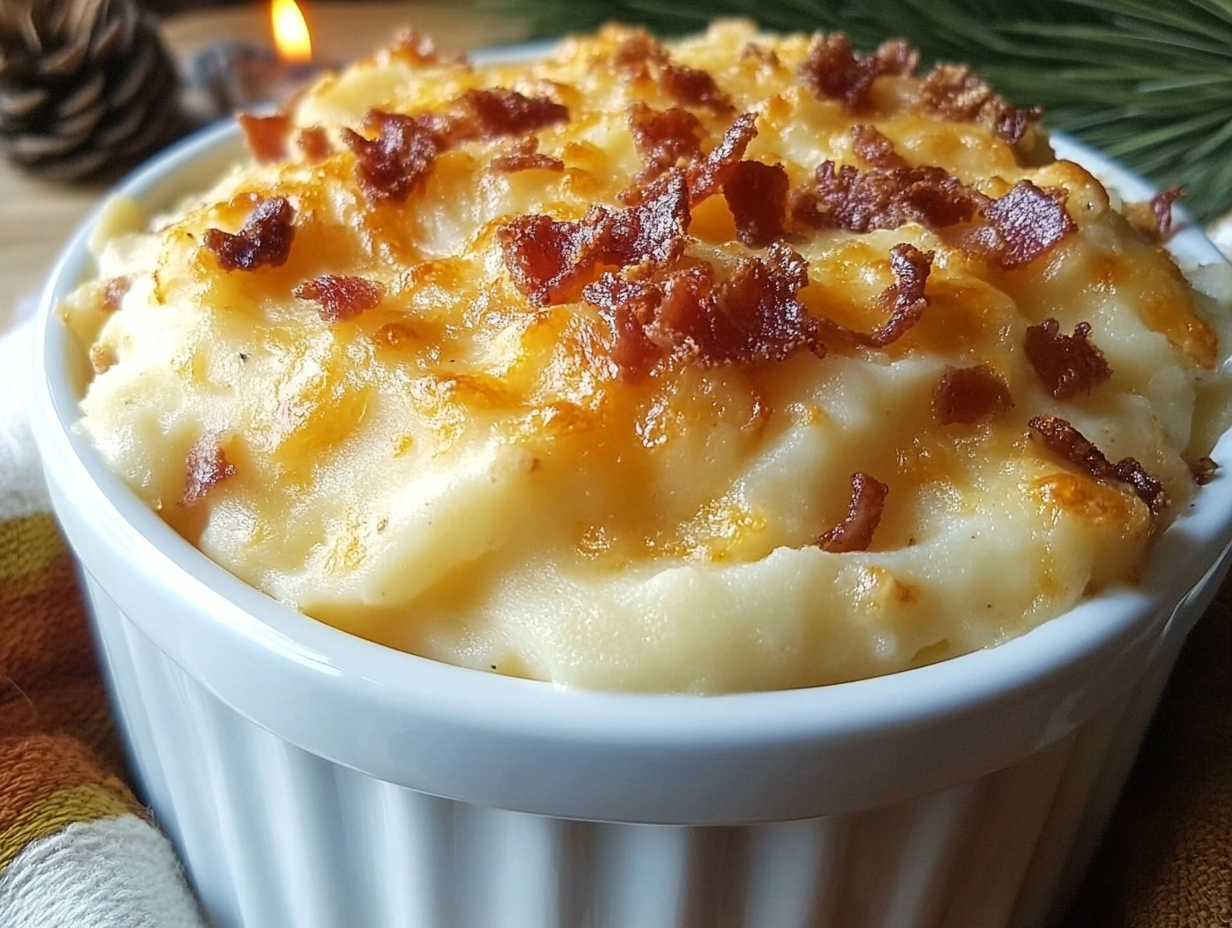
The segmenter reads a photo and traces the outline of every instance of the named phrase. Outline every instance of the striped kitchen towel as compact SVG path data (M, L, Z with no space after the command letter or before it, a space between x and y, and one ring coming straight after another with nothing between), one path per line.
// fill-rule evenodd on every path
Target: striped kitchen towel
M123 761L96 664L71 559L51 515L27 419L31 349L28 324L0 338L0 925L4 928L204 928L169 841L152 824L148 813L122 780Z

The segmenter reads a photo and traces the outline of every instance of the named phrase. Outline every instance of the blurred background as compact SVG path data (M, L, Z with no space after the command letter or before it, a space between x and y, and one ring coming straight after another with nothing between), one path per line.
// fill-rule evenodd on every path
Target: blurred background
M248 0L140 0L141 5L163 15L184 11L212 7L240 5Z

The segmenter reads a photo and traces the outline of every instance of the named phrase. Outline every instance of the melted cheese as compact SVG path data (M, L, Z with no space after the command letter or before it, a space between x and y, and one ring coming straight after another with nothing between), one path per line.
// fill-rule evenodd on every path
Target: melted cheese
M661 110L676 104L653 80L622 81L609 64L623 32L570 41L537 65L421 65L391 53L359 64L305 93L292 114L297 127L327 126L336 153L313 165L293 147L290 161L243 166L153 230L114 235L100 250L101 279L130 278L119 312L102 313L103 283L88 284L63 307L99 368L83 402L85 428L110 466L178 531L238 576L316 618L392 647L455 663L579 687L708 693L824 684L896 671L1005 641L1112 583L1131 582L1152 534L1190 499L1195 403L1223 353L1202 303L1163 251L1129 227L1097 180L1073 162L1020 165L1021 154L979 124L948 122L910 107L911 81L883 76L859 119L798 83L807 37L759 38L740 22L670 47L675 61L706 70L759 129L745 157L784 165L793 186L807 181L821 160L858 164L849 133L853 120L875 125L909 164L938 164L993 197L1023 178L1065 190L1078 231L1023 268L1008 272L974 259L916 223L886 232L822 232L794 245L810 265L801 300L812 312L865 332L885 320L876 295L893 282L888 251L903 241L935 253L923 320L885 349L832 349L824 359L802 351L785 361L709 368L681 357L641 380L615 377L598 312L585 302L537 308L510 281L494 231L511 216L536 212L576 220L595 202L619 209L618 195L642 167L625 115L635 100ZM442 154L406 203L367 202L340 129L360 127L370 108L410 114L443 109L464 90L487 86L548 95L569 108L570 120L538 130L539 152L564 161L564 171L491 172L487 165L510 140L470 141ZM1086 321L1113 370L1112 379L1063 403L1046 392L1023 354L1024 330L1052 316L1066 333ZM1027 419L1048 412L1067 418L1114 460L1131 454L1166 485L1174 505L1157 519L1125 485L1092 479L1028 438ZM238 230L257 201L273 193L297 209L295 244L284 266L226 273L202 243L206 229ZM946 366L990 365L1009 385L1014 409L979 425L939 425L930 411L931 393ZM869 551L826 554L815 539L844 516L855 471L875 475L890 491ZM331 325L291 289L323 273L365 276L386 288L380 307ZM746 254L721 196L696 206L688 254L729 267ZM205 436L219 444L236 471L192 508L179 507L189 450ZM713 146L735 115L695 109ZM742 55L750 41L776 54Z

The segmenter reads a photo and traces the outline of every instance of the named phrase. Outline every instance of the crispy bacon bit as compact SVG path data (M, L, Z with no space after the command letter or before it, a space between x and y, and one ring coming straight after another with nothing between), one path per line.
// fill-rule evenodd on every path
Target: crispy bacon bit
M879 301L890 305L891 317L886 323L876 329L868 338L868 344L882 348L896 340L909 329L916 324L929 303L925 290L935 252L922 252L910 243L901 243L892 247L889 260L896 281L879 295Z
M799 77L806 87L820 98L840 101L848 111L858 109L866 103L868 93L874 81L882 72L882 64L876 56L858 57L846 36L840 33L815 36L807 58L799 70Z
M712 75L706 71L666 61L662 65L661 81L664 91L676 101L685 105L705 108L719 114L730 113L733 109L730 96L719 88Z
M191 508L199 502L215 487L221 482L234 476L236 472L235 466L228 461L215 436L205 435L189 449L186 465L186 484L178 505L184 508Z
M1054 398L1066 400L1081 392L1089 393L1096 385L1110 378L1112 371L1100 349L1090 339L1091 325L1084 321L1077 325L1072 336L1061 334L1056 318L1049 318L1040 325L1027 327L1024 346L1028 360L1043 384Z
M866 163L877 168L890 169L907 167L906 162L896 153L892 141L872 125L858 124L852 126L850 134L853 142L854 153Z
M890 265L896 281L878 295L877 302L886 308L889 318L870 333L856 331L824 318L818 320L820 338L826 342L842 341L852 345L868 348L884 348L901 337L920 320L929 303L925 288L934 255L932 251L922 252L909 243L900 243L890 250Z
M299 134L297 142L298 146L305 156L309 163L318 163L329 157L333 152L332 146L325 128L319 127L312 127L302 130Z
M279 267L288 259L295 232L294 222L295 210L285 197L272 197L258 204L251 213L242 229L236 235L213 228L206 229L203 243L215 256L223 271L241 270L250 271L263 266Z
M1171 502L1161 482L1147 471L1140 462L1131 457L1127 457L1114 464L1114 475L1117 479L1130 485L1155 516L1161 513Z
M598 243L611 214L603 207L595 207L579 222L559 221L544 215L524 215L516 217L498 228L497 237L502 247L504 263L515 286L534 303L541 306L567 301L579 280L597 263Z
M1173 222L1172 205L1184 195L1180 187L1171 187L1160 192L1151 199L1150 206L1155 218L1155 235L1161 240L1167 239L1171 232Z
M764 359L783 360L803 347L820 355L825 351L818 341L816 322L798 301L798 292L809 284L807 260L783 243L777 242L769 247L764 259L748 258L742 260L735 271L719 289L719 307L728 315L742 321L746 337L743 345L728 349L724 360L749 362Z
M1008 411L1014 404L1008 387L1003 377L989 365L978 365L970 368L947 367L935 387L932 396L932 408L934 416L941 425L974 424Z
M124 297L131 287L132 280L126 276L120 276L109 280L105 286L102 307L105 312L115 312L120 306Z
M647 168L637 176L638 183L651 180L683 160L687 162L700 155L700 146L705 130L698 118L687 110L674 107L664 112L658 112L638 100L630 107L628 119L635 146Z
M733 175L748 145L757 134L755 113L745 113L736 119L708 155L702 157L695 154L684 170L689 193L689 206L694 206L710 196L720 191ZM646 183L640 174L634 185L620 194L620 198L624 203L637 204L660 193L660 183ZM641 174L651 173L649 168Z
M652 321L657 308L668 295L666 288L639 283L631 284L618 274L608 272L582 289L586 301L596 306L610 328L610 357L621 380L639 380L662 354L662 349L649 338L645 330L645 321Z
M819 536L816 542L821 549L830 553L844 553L868 550L874 534L880 522L889 488L869 475L861 472L855 472L851 478L852 491L846 515L840 522Z
M609 220L604 231L604 251L599 257L606 263L626 266L647 261L666 261L681 250L690 218L687 190L683 179L676 175L670 175L660 185L662 189L657 196L640 205L609 213Z
M325 274L312 280L306 281L293 288L292 295L299 299L317 302L320 318L327 323L334 323L355 317L365 311L377 307L384 295L384 286L378 282L352 276Z
M534 136L527 136L519 141L511 152L493 158L489 166L492 171L500 173L512 173L534 169L560 172L564 170L564 162L558 159L538 152L539 139Z
M890 40L883 44L873 56L858 56L845 35L837 33L829 35L818 34L814 37L808 56L798 73L801 80L818 98L841 101L847 110L856 110L868 104L868 94L876 78L884 74L907 76L914 74L919 58L918 53L904 40Z
M1018 143L1029 129L1043 114L1039 108L1024 109L1016 108L994 93L988 85L965 65L937 64L921 83L918 100L920 108L948 120L964 122L979 122L987 126L1000 138L1012 145Z
M279 112L264 117L241 111L236 116L249 150L260 164L281 160L287 157L286 145L291 126L290 116Z
M691 305L680 304L664 307L675 312L661 312L657 322L658 331L669 334L673 341L693 347L703 364L750 363L765 360L784 360L801 348L817 346L815 322L798 301L798 291L808 284L807 261L781 242L769 247L765 259L747 258L742 260L728 279L714 288L712 301Z
M528 97L516 91L498 87L487 89L472 89L463 93L455 103L457 114L453 119L461 125L454 131L464 138L475 137L485 139L509 135L523 135L556 123L568 121L569 113L567 107L545 96Z
M1213 479L1218 469L1218 465L1213 459L1208 456L1201 456L1190 464L1190 469L1195 483L1200 486L1210 483Z
M890 248L890 265L895 281L877 295L877 300L890 314L890 318L869 333L857 332L829 319L818 319L818 333L823 341L841 341L864 348L885 348L899 339L920 320L929 303L928 293L923 290L933 263L933 251L921 251L913 245L903 242Z
M1064 200L1068 193L1063 189L1042 189L1027 180L1019 180L1007 194L983 206L982 212L999 238L997 261L1006 269L1021 267L1047 252L1065 236L1077 230L1077 226L1065 207Z
M896 228L913 221L933 229L971 220L987 199L941 168L930 166L891 168L872 168L864 172L849 164L836 170L835 163L827 160L818 167L813 182L793 190L791 197L791 214L795 221L808 227L843 229L855 232Z
M702 305L713 296L713 268L707 264L664 272L658 279L629 281L619 274L608 272L582 290L584 299L597 307L611 330L610 356L620 379L638 380L660 359L673 350L682 349L697 356L701 354L696 345L686 344L683 333L658 326L658 317L663 314L674 320L703 313Z
M729 95L722 91L708 72L673 62L667 50L645 30L639 29L627 37L617 49L613 57L613 65L627 79L642 79L655 73L665 93L683 105L707 108L719 114L728 113L733 109Z
M468 89L455 100L450 112L444 115L428 113L412 116L370 110L364 125L378 132L377 138L371 140L349 129L343 129L344 140L356 155L356 175L369 202L385 200L402 203L422 182L436 157L456 143L474 139L487 139L508 135L522 135L569 118L568 108L544 96L529 97L507 88Z
M688 184L690 205L695 205L720 190L733 175L749 144L757 134L756 117L754 113L744 113L726 130L722 139L704 159L694 160L687 169L686 175Z
M577 291L598 264L624 267L645 262L663 262L682 251L690 215L685 181L678 172L664 177L657 195L635 206L615 211L595 205L580 221L559 221L543 215L522 215L499 227L497 237L503 248L504 262L516 287L537 305L548 305L574 299Z
M1005 109L996 113L992 120L992 127L994 134L1012 145L1018 144L1034 124L1038 122L1043 113L1043 109L1037 106L1025 109L1007 105Z
M371 110L365 121L365 126L378 131L377 138L370 140L348 128L343 128L343 139L356 156L355 174L366 198L373 203L381 201L402 202L421 184L433 162L444 146L441 136L429 120Z
M1053 453L1098 479L1113 479L1129 484L1148 507L1152 514L1157 515L1170 504L1169 497L1160 481L1147 472L1135 458L1127 457L1114 464L1093 444L1065 419L1052 415L1034 416L1028 424L1033 434L1039 437Z
M788 211L789 177L781 164L769 165L754 161L740 161L723 187L723 193L735 222L737 238L747 246L761 248L783 237Z
M636 78L648 75L648 66L652 63L664 60L668 53L648 31L639 28L620 43L613 56L613 66L626 77Z
M981 218L985 221L965 230L960 246L1007 269L1018 268L1040 256L1077 227L1064 205L1065 190L1044 190L1023 179L1001 198L994 201L937 166L856 169L853 165L836 166L829 159L818 166L814 180L795 189L790 196L792 220L806 227L843 229L855 232L896 228L913 221L936 230Z
M1065 419L1050 414L1031 418L1028 424L1034 434L1038 435L1051 451L1095 477L1108 477L1113 475L1113 466L1102 452Z
M631 280L610 272L583 289L583 295L608 321L613 333L612 358L624 378L637 378L663 353L691 356L707 367L785 359L803 347L822 354L824 350L816 338L817 324L798 301L798 291L808 283L807 261L782 243L773 244L764 258L744 258L728 279L716 284L712 265L704 264L664 271L651 279Z

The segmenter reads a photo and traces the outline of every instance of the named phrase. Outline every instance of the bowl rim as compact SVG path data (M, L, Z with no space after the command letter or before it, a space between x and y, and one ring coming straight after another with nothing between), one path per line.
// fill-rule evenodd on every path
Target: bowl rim
M1217 570L1232 541L1232 481L1223 475L1232 465L1232 430L1221 437L1211 454L1222 470L1152 544L1138 587L1112 587L1005 643L921 667L869 679L802 689L698 695L584 691L462 667L391 649L308 618L237 579L173 531L109 471L74 425L81 416L68 360L71 337L53 308L86 275L92 261L87 242L110 197L97 206L67 243L44 287L35 324L34 433L62 520L70 510L128 549L123 554L168 587L168 595L192 606L178 620L190 623L194 633L221 636L267 668L286 663L346 704L425 718L480 734L521 739L522 743L637 747L679 757L691 750L764 750L913 730L947 719L975 717L1009 701L1034 701L1032 712L1045 717L1031 745L1060 737L1110 698L1093 690L1106 680L1098 656L1153 653L1168 629L1197 620L1182 609L1192 591ZM200 131L160 154L121 182L112 194L133 198L151 214L170 206L167 191L196 175L193 170L238 148L240 131L231 120ZM182 635L172 625L130 615L146 634L235 708L271 730L274 724L243 706L234 681L221 680L218 670L195 664ZM1076 159L1131 198L1150 197L1153 187L1088 147L1054 135L1059 155ZM1185 263L1226 263L1193 225L1176 233L1169 246ZM352 766L360 764L318 744L302 728L288 740ZM67 523L70 537L89 571L92 556ZM978 761L985 766L1005 761L1004 751ZM377 764L369 771L385 776L391 768Z

